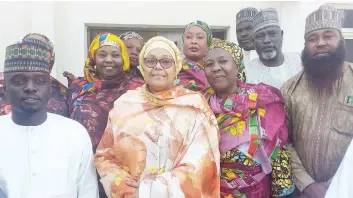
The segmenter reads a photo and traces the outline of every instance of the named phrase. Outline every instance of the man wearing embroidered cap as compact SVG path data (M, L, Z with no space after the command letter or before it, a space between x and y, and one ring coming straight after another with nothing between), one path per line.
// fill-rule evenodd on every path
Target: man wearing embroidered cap
M242 9L237 13L236 18L236 26L237 38L239 45L243 50L244 58L244 62L246 66L250 60L252 60L258 56L255 50L253 40L253 18L258 12L259 11L255 8L250 7Z
M47 108L48 112L53 113L67 117L68 117L68 111L69 111L67 103L67 87L66 87L56 79L52 76L50 80L51 82L51 96L48 103ZM37 43L38 41L42 42L48 46L50 53L48 58L49 62L49 71L52 72L55 61L55 57L54 46L50 40L44 35L37 33L29 33L21 40L30 43ZM11 112L11 107L6 101L3 91L3 74L4 73L0 72L0 116L5 115Z
M253 17L254 39L254 45L259 57L251 61L246 68L246 72L248 75L248 83L257 84L261 82L275 87L279 89L285 81L297 74L301 69L300 53L282 53L283 31L281 30L278 15L276 9L272 8L267 8L262 10Z
M341 20L339 12L333 7L328 5L323 5L307 17L305 31L305 45L302 55L302 61L304 70L286 82L283 86L281 91L286 100L286 106L288 121L288 127L294 149L292 151L292 168L294 180L296 185L301 192L303 196L324 198L326 190L339 166L346 151L353 137L353 105L351 99L353 95L353 65L344 61L345 59L345 52L344 39L341 32ZM336 195L332 197L343 197Z
M47 106L50 96L51 85L50 80L50 49L45 43L38 40L34 43L26 39L20 42L6 47L6 53L4 69L4 91L12 109L11 113L0 117L0 158L3 159L0 164L1 179L5 180L7 187L7 196L11 198L36 197L41 198L63 197L68 198L98 198L98 189L96 173L92 160L93 155L91 142L86 129L76 122L65 117L47 112Z

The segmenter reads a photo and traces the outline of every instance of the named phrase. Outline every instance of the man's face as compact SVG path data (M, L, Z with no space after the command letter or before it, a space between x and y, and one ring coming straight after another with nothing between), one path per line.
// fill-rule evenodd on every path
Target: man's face
M49 74L44 73L40 72L14 72L5 74L5 95L11 106L13 111L27 113L32 113L37 112L46 108L48 102L50 97L51 86Z
M250 22L246 21L248 22L243 22L237 25L236 29L237 35L237 39L240 47L243 49L247 51L254 50L253 35L253 27L252 22Z
M331 77L331 79L335 80L341 67L342 67L345 57L345 50L344 41L339 31L334 29L323 29L321 30L317 30L310 33L305 37L305 47L302 53L302 61L304 69L309 76L317 78L326 79Z
M332 52L336 51L337 48L341 39L340 34L337 30L333 29L324 29L320 30L314 31L308 34L305 38L305 46L310 56L314 59L320 59L320 58L329 56L329 53Z
M255 48L257 52L261 59L270 60L274 59L276 57L281 53L282 49L283 36L283 32L280 28L276 26L277 27L269 27L262 29L258 31L254 34L254 42Z

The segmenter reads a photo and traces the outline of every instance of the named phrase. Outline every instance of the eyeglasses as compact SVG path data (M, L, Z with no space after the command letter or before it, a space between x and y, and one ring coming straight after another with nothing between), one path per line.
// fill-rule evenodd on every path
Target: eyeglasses
M167 69L169 68L174 64L174 60L168 58L164 58L157 60L159 59L153 58L145 58L144 61L145 66L149 67L150 68L154 68L157 64L159 62L162 68Z

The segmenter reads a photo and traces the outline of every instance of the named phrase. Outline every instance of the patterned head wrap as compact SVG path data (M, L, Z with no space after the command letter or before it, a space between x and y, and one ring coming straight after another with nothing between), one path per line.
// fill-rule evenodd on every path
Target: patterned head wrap
M240 47L234 43L229 41L218 39L213 39L210 49L221 48L228 52L233 58L234 61L238 68L237 67L238 71L237 78L243 82L246 82L245 65L244 67L243 60L243 55L242 51Z
M22 40L24 40L30 42L31 42L32 39L36 39L34 38L28 38L32 36L37 36L41 37L46 41L49 46L49 49L51 54L51 58L49 63L50 65L50 73L54 65L55 61L55 55L54 46L53 44L47 36L37 33L30 33L25 36L24 36Z
M24 40L12 45L8 46L6 49L4 69L4 73L17 72L39 72L50 73L50 67L49 62L50 50L47 44L39 40L34 39L30 41Z
M103 32L96 36L93 40L90 46L88 56L87 56L84 68L84 75L86 80L89 81L94 81L99 79L98 74L96 68L95 57L97 50L103 46L111 46L115 47L120 50L122 58L123 58L123 71L128 71L130 68L130 63L129 58L126 47L123 41L115 35L107 32Z
M130 39L135 38L139 40L144 41L143 37L137 33L132 31L127 31L129 32L126 32L122 34L119 36L121 40L126 41Z
M165 49L170 53L173 58L175 63L176 73L177 74L178 74L182 67L182 61L180 52L174 42L164 37L160 36L156 36L147 41L142 50L139 57L139 62L140 60L141 65L139 68L141 72L142 75L144 75L144 71L143 69L144 63L144 59L151 50L157 48L161 48Z
M317 10L313 12L307 17L306 21L305 32L305 36L309 33L316 30L323 29L327 28L336 29L341 32L341 18L340 14L337 9L329 5L325 4L326 5L323 5Z
M210 46L212 42L212 31L210 27L207 23L197 20L197 21L191 23L187 25L184 31L185 32L188 28L193 26L197 26L201 28L205 31L207 38L207 42L208 46Z
M255 8L250 7L242 9L237 13L236 18L236 25L237 27L240 23L247 22L252 22L253 20L253 18L258 12L259 11Z
M275 8L265 8L267 9L260 10L260 12L256 14L253 18L253 22L254 32L255 33L260 30L269 27L280 27L279 19L277 11Z

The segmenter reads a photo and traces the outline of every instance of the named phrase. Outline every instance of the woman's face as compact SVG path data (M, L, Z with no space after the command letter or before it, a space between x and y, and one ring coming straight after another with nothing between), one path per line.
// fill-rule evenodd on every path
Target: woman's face
M120 49L117 48L112 46L103 46L97 50L95 55L96 67L100 79L105 80L109 80L114 78L118 76L122 71L123 66L124 62L122 57L121 54Z
M230 90L235 86L237 82L237 78L238 70L235 62L232 56L228 52L221 48L216 48L209 51L206 55L204 59L204 69L206 77L211 87L218 93L222 93L226 92Z
M166 49L160 48L155 48L150 51L147 55L144 60L143 68L144 72L144 77L145 81L149 88L153 93L162 91L167 90L173 87L173 83L176 77L176 71L175 62L172 56Z
M197 62L201 61L208 49L207 39L207 35L205 31L201 28L197 26L190 26L184 33L183 38L184 42L183 49L184 55L189 59Z
M130 62L130 66L133 67L137 67L139 64L139 56L141 51L143 47L143 42L140 40L136 38L132 38L127 40L126 39L125 43L129 56Z

